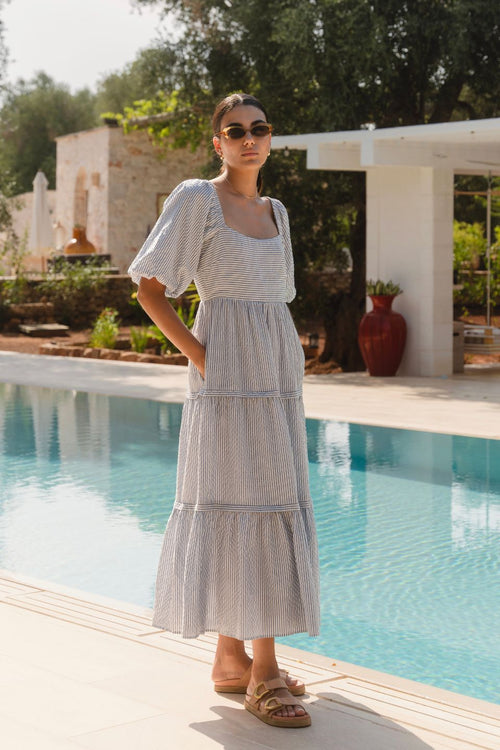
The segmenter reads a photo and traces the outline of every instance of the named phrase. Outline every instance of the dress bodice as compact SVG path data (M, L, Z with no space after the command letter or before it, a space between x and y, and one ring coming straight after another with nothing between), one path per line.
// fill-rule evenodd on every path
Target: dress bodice
M129 272L137 284L141 276L156 278L166 286L165 295L172 297L179 296L193 279L203 301L216 297L223 297L266 302L290 302L295 295L293 275L293 258L286 211L280 201L270 198L278 233L274 237L263 239L247 236L226 225L216 188L208 180L189 180L180 184L166 200L163 211L151 233L130 267Z

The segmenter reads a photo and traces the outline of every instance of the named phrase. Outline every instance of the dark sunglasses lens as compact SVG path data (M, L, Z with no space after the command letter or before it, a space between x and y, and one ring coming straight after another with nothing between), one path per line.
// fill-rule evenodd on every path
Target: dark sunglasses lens
M234 126L227 129L226 132L229 138L234 139L240 139L244 137L245 135L245 131L242 127Z
M258 125L254 126L251 130L252 135L256 136L257 137L264 137L268 135L271 131L270 127L266 124L261 124L263 125Z
M232 139L240 139L245 136L247 131L243 127L237 126L231 126L224 131L227 136ZM271 126L267 124L261 124L255 126L251 128L250 133L255 137L264 137L270 134L271 130Z

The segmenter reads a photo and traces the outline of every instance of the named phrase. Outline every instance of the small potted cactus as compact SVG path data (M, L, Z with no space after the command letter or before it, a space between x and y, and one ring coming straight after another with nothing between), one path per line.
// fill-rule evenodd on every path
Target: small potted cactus
M392 304L395 297L402 293L401 287L392 281L368 280L366 284L366 291L373 304L373 309L364 315L360 323L358 335L358 342L364 361L371 376L394 376L398 370L403 354L406 341L406 322L402 315L392 310Z

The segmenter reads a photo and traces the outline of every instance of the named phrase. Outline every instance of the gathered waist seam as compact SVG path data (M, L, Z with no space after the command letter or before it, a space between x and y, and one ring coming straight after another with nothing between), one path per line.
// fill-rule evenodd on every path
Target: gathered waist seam
M303 510L313 510L312 502L297 502L280 505L254 505L256 506L229 504L207 503L196 504L194 503L174 503L173 507L175 510L193 512L205 512L210 511L223 512L252 513L262 513L267 512L271 513L292 512L300 512Z
M236 302L243 302L251 304L258 304L281 305L287 305L286 300L261 300L251 299L221 295L217 295L210 297L200 297L200 301L203 303L207 303L216 300L230 300Z
M290 399L298 399L302 397L302 391L299 390L287 393L281 393L277 391L261 392L224 391L211 389L202 389L199 391L187 391L187 398L194 399L201 397L205 397L242 398L267 398Z

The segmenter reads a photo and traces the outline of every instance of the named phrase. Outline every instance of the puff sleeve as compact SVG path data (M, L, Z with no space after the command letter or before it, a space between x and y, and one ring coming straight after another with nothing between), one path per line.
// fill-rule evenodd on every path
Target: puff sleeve
M284 248L285 269L286 277L286 303L292 302L296 295L296 290L294 280L294 263L288 215L285 207L279 200L275 199L275 202L280 223L280 231L282 235Z
M141 277L155 278L165 286L165 296L170 297L178 297L186 290L196 274L203 244L205 228L210 204L209 195L202 180L188 180L179 184L167 198L164 204L162 212L151 232L127 271L134 282L138 285Z

